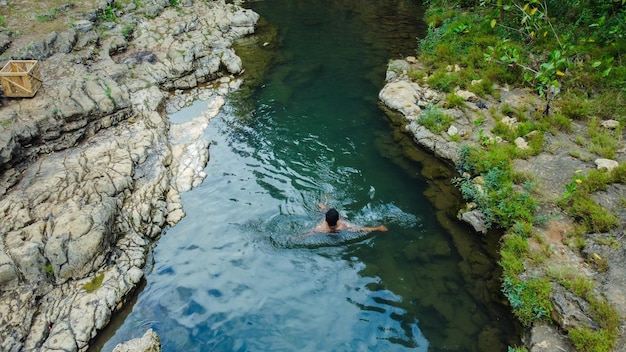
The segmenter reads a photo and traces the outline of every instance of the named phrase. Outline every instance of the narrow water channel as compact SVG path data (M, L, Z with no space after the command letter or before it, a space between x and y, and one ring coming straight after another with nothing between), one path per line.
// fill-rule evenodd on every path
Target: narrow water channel
M441 225L433 200L427 197L430 182L422 176L424 165L415 158L407 158L393 127L377 106L377 93L382 87L387 59L414 54L415 38L423 34L422 9L417 2L406 0L267 0L247 3L278 30L278 35L266 50L275 50L278 58L246 102L231 100L220 115L212 120L207 137L211 142L207 178L201 186L182 195L187 216L160 239L154 251L154 265L131 308L113 327L113 335L100 349L110 352L117 343L142 335L151 326L160 336L165 351L503 351L516 338L512 323L502 307L493 302L493 293L475 288L487 285L471 279L472 264L493 272L493 261L467 258L485 257L474 241L455 239L474 236L469 232L460 235ZM348 221L361 225L385 224L390 231L357 236L345 234L299 238L323 218L317 206L320 201L337 208ZM170 117L175 123L194 117L203 102Z

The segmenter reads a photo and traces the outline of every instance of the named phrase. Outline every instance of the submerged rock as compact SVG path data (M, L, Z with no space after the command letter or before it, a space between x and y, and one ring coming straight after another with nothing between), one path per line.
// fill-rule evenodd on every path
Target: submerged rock
M133 339L125 343L116 345L112 352L161 352L161 345L160 340L158 336L152 329L148 329L144 335L140 338Z

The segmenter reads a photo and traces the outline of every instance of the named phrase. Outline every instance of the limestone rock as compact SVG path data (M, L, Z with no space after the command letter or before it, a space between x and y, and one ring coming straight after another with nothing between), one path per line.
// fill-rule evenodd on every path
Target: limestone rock
M619 121L610 119L611 120L606 120L601 122L601 126L608 129L616 129L619 125Z
M504 124L511 128L515 128L516 127L518 123L517 119L512 117L506 116L504 116L500 121Z
M528 344L530 347L530 352L550 352L554 351L569 352L575 352L576 350L569 341L565 335L560 332L554 327L545 323L541 322L534 324L530 332Z
M599 325L590 317L586 314L590 309L587 302L566 290L561 286L556 284L552 286L552 293L551 298L554 307L553 318L558 324L561 327L567 331L581 327L585 327L594 330L598 329Z
M517 137L514 141L518 149L523 150L527 150L531 147L529 147L527 142L524 138L520 137Z
M241 73L243 68L241 58L238 57L232 49L226 49L221 52L221 60L222 64L226 67L227 71L232 74L236 74Z
M598 170L600 170L604 169L608 171L610 171L619 166L618 162L614 160L602 158L599 158L594 161L596 165Z
M419 87L416 84L404 81L397 82L393 82L386 84L380 92L379 97L382 103L392 110L398 111L408 118L415 118L421 111L420 107L417 104Z
M86 32L92 29L93 28L93 24L91 21L85 20L79 20L74 23L74 27L77 31L82 32Z
M460 218L464 221L469 224L478 232L485 234L487 233L487 227L484 220L483 213L478 210L473 210L462 213Z
M460 97L466 101L473 102L478 102L479 100L477 96L473 93L468 91L462 90L457 90L455 93L456 95Z
M160 339L156 333L152 329L148 329L144 335L140 338L133 339L124 343L116 345L112 352L161 352L161 346Z
M13 57L47 58L41 68L46 84L33 99L9 100L0 110L0 166L3 170L0 187L0 350L86 350L90 341L108 322L114 311L119 309L142 278L150 243L161 234L164 227L180 220L184 215L175 179L186 179L184 189L198 185L203 179L203 169L208 159L208 143L199 134L224 103L222 95L237 88L241 82L227 75L242 72L241 61L231 48L232 40L254 29L259 15L223 1L210 2L185 1L185 12L172 9L166 0L152 1L134 9L155 18L138 23L130 14L117 14L138 28L128 39L120 33L122 26L112 22L94 31L93 23L111 1L98 1L99 8L85 15L72 30L50 33L44 38L22 49L8 48L5 55ZM226 80L213 84L206 110L180 150L173 147L168 133L171 124L164 112L167 90L176 87L189 87L226 75Z
M450 126L447 131L447 134L450 136L455 136L459 134L459 130L454 125L450 125Z

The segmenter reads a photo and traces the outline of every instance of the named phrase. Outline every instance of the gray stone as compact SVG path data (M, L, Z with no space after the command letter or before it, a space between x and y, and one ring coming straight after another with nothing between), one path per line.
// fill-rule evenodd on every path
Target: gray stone
M553 313L553 318L564 330L569 331L573 329L584 327L594 330L598 329L599 325L586 313L590 311L588 303L582 299L563 288L562 286L555 284L552 288L551 300L555 309Z
M237 74L241 72L243 68L243 64L241 58L238 57L232 49L224 49L220 55L222 64L226 67L227 71L232 74Z
M80 32L86 32L92 29L93 28L93 24L91 21L85 20L80 20L76 22L73 25L76 30Z
M478 210L470 210L472 211L463 212L460 217L463 221L469 224L473 227L475 231L485 234L487 233L487 227L484 221L484 217L482 213Z
M566 336L553 326L539 321L538 323L534 324L530 331L528 344L530 352L552 352L556 351L567 352L575 352L576 350L569 341Z

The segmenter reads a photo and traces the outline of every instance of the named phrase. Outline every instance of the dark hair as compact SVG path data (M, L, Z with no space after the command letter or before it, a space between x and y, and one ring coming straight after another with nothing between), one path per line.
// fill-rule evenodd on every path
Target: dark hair
M329 226L335 226L337 223L339 219L339 214L337 210L333 208L331 208L326 212L325 219Z

